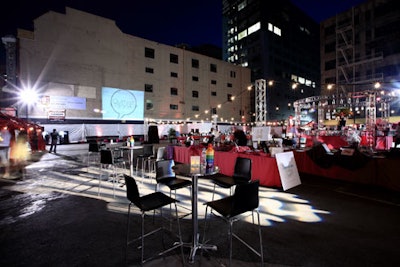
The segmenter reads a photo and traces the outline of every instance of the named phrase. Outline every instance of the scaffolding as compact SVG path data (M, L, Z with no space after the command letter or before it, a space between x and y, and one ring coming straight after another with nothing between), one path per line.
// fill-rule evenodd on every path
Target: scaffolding
M367 51L365 47L356 43L356 34L360 32L356 30L355 17L357 9L353 7L349 16L345 12L343 16L336 16L336 70L337 98L341 94L348 95L347 105L352 109L361 106L365 106L366 135L370 136L369 140L375 140L376 109L377 101L377 91L365 91L365 85L383 81L383 73L376 73L373 75L367 75L366 66L374 64L378 61L383 59L383 55L381 52ZM389 106L388 101L381 101L381 109L384 109L382 114L388 122L389 111L388 108ZM373 143L370 144L372 148Z
M267 108L267 102L266 104L267 99L266 84L266 80L262 79L259 79L255 81L255 103L256 115L255 122L258 126L262 125L266 122Z

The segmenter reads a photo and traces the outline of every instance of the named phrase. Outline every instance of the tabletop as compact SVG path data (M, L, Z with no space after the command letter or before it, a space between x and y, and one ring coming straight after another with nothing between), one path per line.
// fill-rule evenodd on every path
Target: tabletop
M172 167L173 171L174 169L175 174L184 176L193 177L201 177L210 176L218 173L219 172L219 168L220 167L216 166L211 170L205 168L201 166L198 168L194 168L189 164L177 164Z

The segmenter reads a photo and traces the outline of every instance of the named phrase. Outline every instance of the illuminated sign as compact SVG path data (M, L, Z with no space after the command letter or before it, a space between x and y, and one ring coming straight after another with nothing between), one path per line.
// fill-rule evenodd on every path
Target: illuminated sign
M103 87L102 90L102 103L103 119L112 119L135 120L144 120L144 92L142 91L121 89L117 88Z
M50 96L49 99L47 95L41 99L42 104L47 105L49 109L58 110L68 109L75 110L86 110L86 98L77 97L65 96Z

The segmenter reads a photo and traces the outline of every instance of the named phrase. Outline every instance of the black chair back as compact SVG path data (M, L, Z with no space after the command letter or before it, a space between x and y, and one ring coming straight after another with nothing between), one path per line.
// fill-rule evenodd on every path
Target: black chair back
M112 151L107 149L102 149L104 150L100 150L100 163L103 164L114 164L113 156Z
M89 142L89 152L100 152L100 146L96 143L91 142L90 144Z
M143 156L145 157L149 157L153 155L154 155L153 146L154 145L149 145L147 144L143 146Z
M237 157L236 160L234 170L233 178L238 182L246 182L251 180L251 169L252 167L251 160L252 159L248 158Z
M170 179L174 179L176 176L172 168L174 164L174 161L172 160L160 160L155 162L156 166L156 178L157 182L164 181Z
M128 175L124 174L125 184L126 185L127 199L135 205L140 209L142 209L139 190L136 182L134 178Z
M258 208L259 204L259 180L254 180L256 181L251 181L247 183L244 183L236 185L235 190L233 197L232 209L231 216L234 216L245 212L254 210L254 209Z

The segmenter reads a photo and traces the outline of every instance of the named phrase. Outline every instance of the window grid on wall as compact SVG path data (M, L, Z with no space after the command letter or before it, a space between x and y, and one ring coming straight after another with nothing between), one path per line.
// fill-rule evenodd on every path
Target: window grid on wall
M145 84L144 88L145 92L149 92L149 93L153 92L153 85L151 84Z
M174 54L170 54L170 63L173 63L178 64L178 55Z
M145 57L148 58L153 58L154 60L155 56L155 51L154 49L145 47Z
M195 59L192 59L192 67L195 68L199 68L199 60Z
M174 87L171 87L170 90L170 94L173 95L178 95L178 89Z

